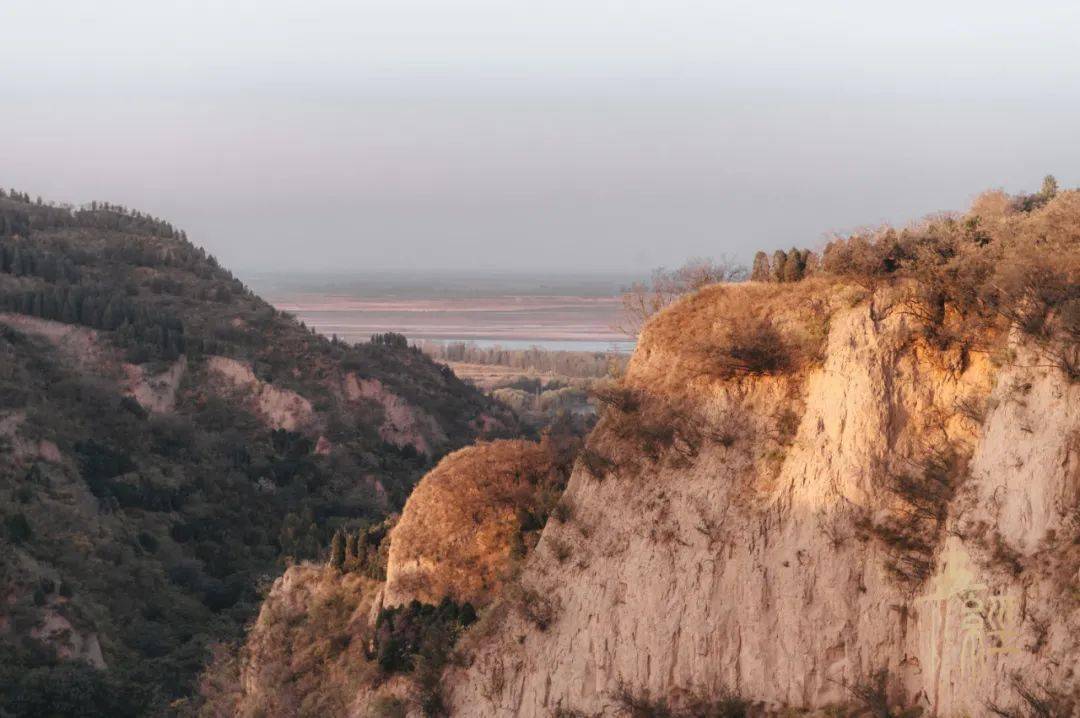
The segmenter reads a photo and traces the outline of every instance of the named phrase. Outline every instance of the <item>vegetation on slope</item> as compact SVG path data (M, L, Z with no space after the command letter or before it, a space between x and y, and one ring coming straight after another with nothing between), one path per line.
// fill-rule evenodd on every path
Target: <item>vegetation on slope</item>
M8 312L0 330L0 581L0 706L15 715L36 715L26 701L29 690L61 705L69 693L105 696L84 715L120 715L160 711L175 698L188 694L213 642L238 637L260 602L262 590L287 558L317 558L337 529L359 530L402 505L413 484L439 454L472 441L483 425L508 426L512 420L446 369L391 336L354 347L321 338L251 294L241 283L169 224L122 208L97 204L80 209L44 204L14 192L0 196L0 310ZM312 405L310 420L292 430L274 427L237 392L225 393L210 371L210 357L228 357L251 369L258 383ZM382 388L432 419L445 439L426 457L411 443L389 444L379 434L388 410L370 398L351 396L341 388L348 377L377 381ZM167 369L179 371L173 410L150 411L134 399L126 378L132 371L154 379ZM70 352L53 341L54 327L73 328L85 341ZM60 661L67 656L106 665L105 670L71 668ZM27 331L28 316L41 320L42 332Z
M869 299L876 320L891 312L906 314L919 329L919 339L934 354L947 359L951 371L963 371L973 352L989 353L998 364L1018 361L1008 342L1010 331L1019 332L1038 352L1039 363L1058 368L1073 381L1080 380L1080 190L1060 191L1050 176L1038 193L1011 196L997 190L980 195L967 213L935 216L902 229L883 227L834 240L820 254L798 249L756 254L750 284L736 288L728 283L744 276L729 264L697 260L674 272L659 272L652 285L638 287L624 297L630 323L640 324L666 309L666 319L650 324L641 338L641 353L660 352L669 357L662 376L650 377L651 387L630 386L623 382L597 388L596 395L604 410L604 433L632 449L630 455L656 461L664 454L679 459L693 455L702 442L733 443L739 428L737 418L713 429L693 415L695 382L728 381L737 384L749 377L797 377L819 361L835 302L825 301L828 286L848 287L851 303ZM601 477L627 461L593 440L582 454L587 471ZM888 301L876 305L872 291L887 287L893 290Z
M517 563L533 547L568 481L578 442L569 431L561 433L549 432L540 443L515 440L481 443L446 456L417 486L391 536L387 592L387 603L402 603L416 599L433 605L446 597L480 607L493 600Z
M400 517L360 532L336 532L326 565L292 566L273 588L243 646L220 650L201 681L198 715L343 715L363 705L374 715L402 715L410 707L424 715L446 715L441 684L445 668L464 654L458 638L475 635L507 608L505 599L535 610L544 602L540 596L525 597L514 581L527 552L533 548L549 516L566 522L569 509L558 502L569 475L578 441L567 427L548 431L540 442L513 440L482 442L449 455L421 480Z

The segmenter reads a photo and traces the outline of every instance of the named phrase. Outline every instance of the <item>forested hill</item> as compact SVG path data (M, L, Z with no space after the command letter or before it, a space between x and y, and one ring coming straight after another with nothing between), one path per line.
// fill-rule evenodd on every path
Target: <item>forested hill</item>
M337 528L360 529L399 508L415 481L445 452L484 436L514 433L513 419L447 370L391 334L352 346L322 338L260 299L169 223L119 207L96 203L79 209L43 203L15 191L0 194L0 597L0 715L64 714L68 703L82 715L131 715L161 712L189 691L214 642L236 639L257 606L261 591L288 560L318 557Z

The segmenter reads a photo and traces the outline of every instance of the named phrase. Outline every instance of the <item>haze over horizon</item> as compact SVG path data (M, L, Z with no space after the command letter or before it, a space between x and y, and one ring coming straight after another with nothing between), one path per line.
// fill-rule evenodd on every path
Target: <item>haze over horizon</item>
M377 269L636 272L698 256L730 255L747 262L755 249L819 245L827 233L963 207L981 189L1034 190L1049 171L1066 187L1079 183L1080 145L1068 140L1080 115L1080 68L1072 35L1080 24L1080 7L1062 2L1022 9L1004 2L911 3L885 8L859 3L548 2L541 6L517 2L214 2L168 3L115 0L78 6L56 0L12 0L2 8L4 104L0 119L0 184L59 201L109 200L167 217L238 273Z

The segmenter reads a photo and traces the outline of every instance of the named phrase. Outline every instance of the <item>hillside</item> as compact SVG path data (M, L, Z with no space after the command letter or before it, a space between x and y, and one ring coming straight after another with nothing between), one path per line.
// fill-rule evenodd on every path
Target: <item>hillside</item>
M520 581L550 604L556 617L541 627L516 611L444 681L457 715L595 715L609 707L628 715L738 715L755 710L826 709L860 715L1071 716L1080 708L1076 656L1080 654L1080 531L1080 364L1080 192L1067 192L1030 205L996 193L983 195L969 214L850 238L825 249L823 273L801 282L711 286L661 312L647 326L623 383L609 393L609 409L593 434L563 499L575 507L569 525L549 524Z
M220 653L201 683L199 716L392 716L412 705L436 714L444 710L438 681L456 640L468 629L475 635L476 612L511 585L550 514L561 515L556 503L567 479L578 441L570 433L549 433L539 442L508 440L482 442L449 455L420 481L398 520L368 532L348 536L339 555L323 565L304 564L291 567L274 584L241 650Z
M45 204L15 192L0 195L0 597L0 714L37 715L78 705L82 715L131 715L161 712L170 702L189 695L214 643L237 639L284 562L322 557L336 529L361 530L401 507L415 482L442 454L483 437L516 432L512 416L393 334L354 346L325 340L262 301L171 225L137 212L98 203L79 209Z
M405 550L395 549L397 528L389 533L390 576L418 570L429 576L395 601L421 600L376 611L386 588L366 583L348 620L335 624L340 645L369 647L333 715L587 716L680 717L812 714L858 716L1073 716L1080 710L1080 601L1080 191L1012 197L988 192L964 215L935 217L903 230L883 229L839 240L827 248L816 271L787 280L708 286L666 308L648 322L624 378L597 393L606 408L538 540L494 582L485 580L506 543L496 541L471 559L472 574L444 549L471 531L478 538L506 535L507 513L495 502L465 511L465 519L424 521L423 498L454 482L465 491L482 480L445 465L405 508L415 526ZM307 566L279 581L254 630L262 645L283 626L321 636L310 619L312 586L342 586L335 569ZM332 693L343 687L326 669L344 649L327 647L325 653L291 665L294 680L308 681L308 696ZM240 681L247 700L274 701L277 681ZM287 643L261 655L272 664L301 647ZM240 655L238 672L250 677L251 658ZM284 715L319 715L296 703ZM270 608L293 605L291 620ZM495 475L479 461L480 476Z

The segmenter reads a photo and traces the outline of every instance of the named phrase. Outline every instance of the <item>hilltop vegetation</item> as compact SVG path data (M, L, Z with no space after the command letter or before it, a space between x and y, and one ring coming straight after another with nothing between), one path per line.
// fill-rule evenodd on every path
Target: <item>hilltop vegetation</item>
M393 334L354 346L323 339L261 300L168 222L97 202L80 209L31 201L24 193L0 193L0 593L0 714L43 715L41 706L62 706L86 696L81 715L129 715L162 712L170 702L188 695L215 642L236 639L285 561L322 557L335 531L360 531L401 507L413 484L440 455L482 436L515 432L512 416Z

